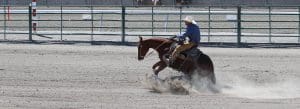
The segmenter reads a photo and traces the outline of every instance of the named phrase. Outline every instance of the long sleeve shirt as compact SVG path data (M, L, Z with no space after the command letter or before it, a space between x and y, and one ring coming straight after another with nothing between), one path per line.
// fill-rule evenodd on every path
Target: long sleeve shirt
M200 30L198 26L194 24L189 24L188 26L187 24L186 32L181 35L178 36L179 40L185 40L187 36L189 38L189 42L194 42L192 43L199 44L200 42L200 38L201 40L200 35Z

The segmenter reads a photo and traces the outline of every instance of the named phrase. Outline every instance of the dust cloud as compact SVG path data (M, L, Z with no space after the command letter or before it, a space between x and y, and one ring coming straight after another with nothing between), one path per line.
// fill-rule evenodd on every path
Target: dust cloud
M230 87L224 88L223 86L222 91L223 94L227 94L233 96L245 98L254 99L285 99L296 98L300 98L300 85L296 84L300 82L299 80L295 79L289 79L285 81L279 81L271 83L260 83L260 84L254 81L248 80L244 78L237 76L231 76L230 80L235 82L229 83L223 82L223 84L225 84ZM222 83L222 81L219 81L219 83Z
M206 93L221 94L226 96L230 96L242 98L257 99L281 99L300 98L300 85L297 85L300 81L294 79L290 79L287 81L279 81L275 83L269 83L259 84L254 81L251 81L241 77L237 76L222 76L222 80L217 78L217 84L212 83L206 78L197 75L193 75L191 79L185 76L172 76L162 79L152 74L147 74L142 82L145 87L155 92L162 93L182 94L201 93ZM224 81L228 79L233 82Z

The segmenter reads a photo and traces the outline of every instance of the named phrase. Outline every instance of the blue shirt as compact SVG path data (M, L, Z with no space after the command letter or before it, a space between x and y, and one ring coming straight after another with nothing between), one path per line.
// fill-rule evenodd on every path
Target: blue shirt
M187 24L186 32L179 36L178 35L179 40L185 40L186 36L187 37L189 38L189 42L194 42L192 43L199 44L200 42L200 38L201 40L200 35L200 30L198 26L194 24L189 24L188 26Z

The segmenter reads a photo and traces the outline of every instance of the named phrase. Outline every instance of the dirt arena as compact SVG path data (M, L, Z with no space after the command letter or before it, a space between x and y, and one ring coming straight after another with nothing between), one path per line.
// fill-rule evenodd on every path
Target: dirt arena
M36 109L128 109L199 109L268 109L300 109L300 71L299 67L300 63L300 49L295 49L291 48L283 49L247 48L217 48L201 47L202 51L211 57L215 66L215 71L219 93L214 93L197 91L193 91L188 94L160 93L155 92L143 84L145 82L146 74L151 75L152 71L151 66L158 60L155 52L142 61L137 61L137 48L132 46L102 46L80 45L69 45L9 44L1 43L0 48L0 108L5 109L17 109L21 108ZM158 77L162 79L181 74L171 69L165 69Z

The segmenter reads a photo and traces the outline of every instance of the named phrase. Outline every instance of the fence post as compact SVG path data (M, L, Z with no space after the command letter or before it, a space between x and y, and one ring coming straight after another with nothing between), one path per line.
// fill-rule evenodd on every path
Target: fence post
M208 9L208 21L209 19L208 24L208 42L210 42L211 32L211 6L209 6Z
M271 16L271 6L268 6L268 11L269 9L268 15L269 21L268 19L269 27L269 43L273 42L272 41L272 24L271 19L272 21Z
M165 28L165 32L167 32L167 27L169 18L169 14L168 13L166 17Z
M94 16L93 9L93 5L91 5L91 28L92 26L91 33L91 45L93 43L94 37Z
M300 5L298 8L298 43L300 43Z
M103 20L103 13L101 13L100 20L100 27L99 25L100 29L99 27L99 33L102 29L100 28L102 28Z
M237 9L237 47L241 47L241 6L238 6Z
M60 24L60 41L63 41L63 13L62 15L63 11L61 10L63 10L62 6L62 2L61 1L60 10L60 21L61 19Z
M6 6L4 5L3 9L4 7L4 30L3 34L4 36L4 40L6 40L6 31L7 27L6 29L7 24L6 19L7 19L6 12Z
M154 30L154 12L153 5L151 9L152 9L152 18L151 16L152 22L152 30L151 28L152 34L151 32L153 38Z
M180 6L180 35L182 32L182 6Z
M29 15L28 13L29 19L29 41L32 41L32 5L30 2L28 10Z
M122 6L122 21L121 19L122 23L122 28L121 26L122 32L122 43L126 42L125 41L125 13L126 15L125 10L125 6Z

